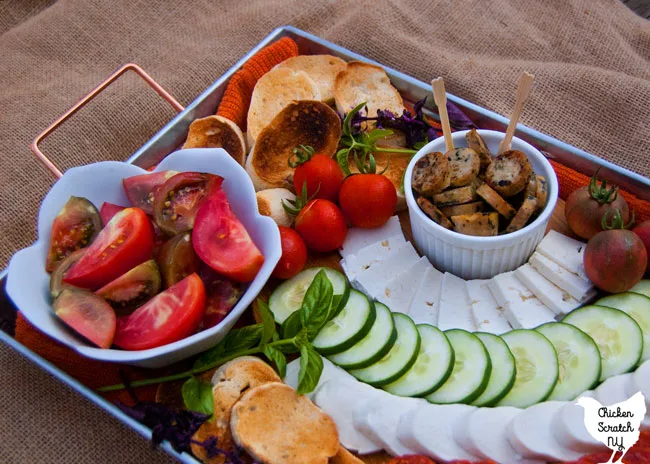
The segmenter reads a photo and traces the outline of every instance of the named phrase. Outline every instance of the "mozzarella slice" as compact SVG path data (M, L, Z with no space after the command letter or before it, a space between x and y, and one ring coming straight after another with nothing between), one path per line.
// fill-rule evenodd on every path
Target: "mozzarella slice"
M375 298L385 290L385 285L394 278L403 272L419 260L419 256L409 241L407 243L396 249L391 250L384 258L376 262L371 266L356 275L352 283L355 288L371 297Z
M547 401L528 408L520 413L510 422L507 433L510 443L517 453L527 458L551 461L574 461L581 457L582 453L568 449L560 444L553 435L551 430L553 417L568 403L562 401Z
M356 381L356 379L344 370L330 362L326 358L322 358L323 362L323 369L318 384L312 392L304 395L310 399L312 399L319 387L331 379L343 381ZM286 374L283 382L295 389L297 389L298 383L298 377L300 369L300 359L299 358L288 363L286 369Z
M384 287L382 291L375 296L377 300L385 304L393 311L408 314L414 295L413 289L418 288L428 269L433 267L426 257L422 257L410 267L387 283Z
M584 425L584 409L575 402L567 402L565 406L558 410L551 422L551 429L553 436L561 446L575 452L586 454L608 449L604 445L589 434ZM594 391L589 391L580 396L594 397Z
M467 291L470 299L472 316L478 331L493 333L499 335L512 329L506 318L503 312L503 308L497 304L488 287L489 280L471 280L466 282Z
M426 270L426 272L415 294L408 314L416 324L425 323L436 325L438 324L438 317L442 280L443 274L432 266Z
M642 391L646 404L646 414L641 423L641 428L645 429L650 427L650 416L648 406L650 402L650 398L645 395L650 394L650 387L647 383L643 386L636 383L637 373L620 374L609 378L602 383L595 391L595 398L604 406L609 406L626 401L638 391ZM650 372L650 365L645 369ZM650 382L649 377L644 380ZM642 366L637 371L639 371L644 367ZM643 377L640 374L639 378Z
M436 460L447 461L464 459L469 460L475 460L481 457L464 450L456 441L453 432L456 423L464 421L465 417L477 409L476 407L461 404L445 405L436 405L428 404L409 411L401 416L397 429L397 438L407 447Z
M534 252L529 261L530 265L544 277L582 303L586 302L595 296L596 292L595 288L589 279L580 276L572 273L542 254Z
M396 235L403 235L398 216L391 216L383 226L374 229L354 228L349 229L345 239L339 251L342 257L346 258L350 255L355 254L365 247L371 244Z
M378 242L373 243L361 249L358 253L349 255L345 258L341 260L341 264L344 269L346 275L351 282L357 274L370 267L375 263L379 261L384 257L392 250L398 248L407 242L400 231L400 234L389 237Z
M554 315L552 311L537 298L533 294L520 280L515 277L513 272L508 272L495 276L488 284L490 290L498 304L503 307L506 318L513 328L517 329L522 328L528 329L536 327L547 322L554 321Z
M646 361L634 372L627 388L627 395L630 397L639 391L644 395L646 406L646 415L641 424L641 429L650 429L650 361Z
M441 330L445 330L457 328L475 332L476 328L472 315L470 302L465 283L463 279L449 273L444 273L442 280L438 320L438 326Z
M533 294L556 314L561 315L565 315L582 304L569 294L558 287L543 276L534 268L530 264L526 263L515 270L515 275Z

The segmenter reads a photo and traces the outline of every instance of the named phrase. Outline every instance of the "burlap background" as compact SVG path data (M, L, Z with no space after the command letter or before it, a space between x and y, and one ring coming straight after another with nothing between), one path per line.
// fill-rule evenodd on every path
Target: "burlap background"
M4 266L14 251L34 241L36 209L54 179L30 156L29 145L32 138L99 81L123 63L133 60L144 67L185 105L276 26L290 23L424 80L444 75L449 91L505 115L510 113L517 76L524 68L536 74L536 83L522 122L648 176L650 108L650 23L636 16L617 0L469 0L409 1L405 0L303 1L161 1L0 0L0 174L0 266ZM149 452L148 445L119 424L60 385L6 348L0 345L0 462L164 462L167 457ZM136 78L126 78L67 124L42 147L63 168L98 160L126 158L174 113Z

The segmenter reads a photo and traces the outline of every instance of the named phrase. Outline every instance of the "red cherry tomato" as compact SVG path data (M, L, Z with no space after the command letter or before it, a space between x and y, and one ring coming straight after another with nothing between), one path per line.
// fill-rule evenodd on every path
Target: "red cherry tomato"
M168 179L178 174L178 171L162 171L149 174L138 175L123 179L123 186L127 197L133 206L139 207L149 215L153 215L153 205L155 194L159 187L163 185Z
M282 251L282 255L272 274L274 276L283 279L288 279L296 275L304 268L307 258L307 249L305 243L299 234L294 230L285 226L278 226L280 232Z
M129 315L118 318L115 336L113 343L120 348L127 350L142 350L162 346L182 339L192 334L199 326L205 311L205 289L203 283L196 273L191 275L153 298Z
M364 228L375 228L381 226L393 215L397 202L397 197L395 187L387 177L379 174L356 174L348 177L344 182L339 193L339 204L345 216L354 226Z
M100 215L104 224L108 224L115 214L125 209L126 207L121 206L106 202L103 202L100 208Z
M298 214L295 221L295 229L304 240L307 246L312 250L322 252L333 251L341 246L346 236L348 231L344 216L339 208L333 203L327 200L319 199L315 199L310 201Z
M192 232L192 240L195 251L202 261L219 273L240 282L249 282L253 280L264 263L264 257L251 238L244 226L232 212L225 192L219 189L204 201L197 213L194 228Z
M306 183L307 193L307 198L319 198L328 200L333 202L337 201L339 191L344 178L344 175L339 165L330 157L320 154L316 154L295 169L293 181L295 191L298 195L302 192L303 184Z
M646 249L648 255L649 261L648 266L646 270L646 274L650 272L650 220L647 220L632 229L633 232L640 238L644 245Z
M84 254L68 271L63 280L72 285L95 290L110 282L140 264L151 258L153 246L153 233L149 218L140 208L127 208L115 215L111 221L103 228Z

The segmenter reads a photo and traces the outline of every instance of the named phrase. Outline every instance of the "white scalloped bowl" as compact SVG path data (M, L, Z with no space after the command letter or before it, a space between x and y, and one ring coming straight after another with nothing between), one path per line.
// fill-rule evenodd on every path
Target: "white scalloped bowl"
M446 151L444 137L439 137L426 145L416 153L410 162L405 173L404 188L414 240L421 253L427 256L434 266L440 270L449 272L466 279L487 279L501 273L513 270L525 263L543 237L557 202L559 190L557 176L552 166L540 151L528 143L516 137L512 139L511 148L525 153L528 157L535 173L546 177L549 192L547 203L542 211L532 223L513 233L491 237L478 237L460 234L442 227L426 216L417 204L411 186L412 175L415 163L428 153ZM500 142L504 139L505 133L489 130L478 130L492 153L497 153ZM468 131L460 131L451 134L455 147L468 147L464 136Z
M52 222L70 196L85 197L98 207L104 202L125 205L130 205L122 185L122 178L147 173L144 169L127 163L107 161L69 169L56 183L43 200L38 217L38 239L33 245L18 252L11 259L8 270L7 293L26 319L40 331L89 358L104 361L154 368L165 366L209 349L222 339L260 292L270 276L281 255L281 247L279 231L273 219L258 214L255 192L250 178L242 167L222 149L187 149L172 153L157 166L156 171L168 170L205 172L219 175L225 178L222 187L229 200L232 210L245 227L265 258L263 266L233 309L218 325L190 336L182 340L156 348L139 351L127 351L115 349L102 349L94 347L77 335L56 317L52 309L49 291L49 276L44 267L49 244Z

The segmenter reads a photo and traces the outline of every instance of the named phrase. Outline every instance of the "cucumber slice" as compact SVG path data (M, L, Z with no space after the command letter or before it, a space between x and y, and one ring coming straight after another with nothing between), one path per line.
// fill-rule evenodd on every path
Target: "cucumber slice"
M291 314L300 309L305 294L309 286L318 272L322 269L324 270L333 287L334 298L339 304L336 312L338 313L345 305L349 296L350 286L345 276L341 273L333 269L326 267L317 267L304 270L292 278L279 285L271 295L269 299L269 307L274 316L275 321L281 325Z
M491 361L486 348L478 337L462 329L451 329L444 332L448 339L455 353L454 364L451 375L443 385L425 398L430 402L440 404L459 403L470 403L484 391L488 383L491 371Z
M515 359L516 369L515 383L509 392L498 402L498 406L511 406L525 408L545 400L551 393L557 382L559 371L557 355L553 346L547 338L535 330L520 329L511 331L501 336L507 344Z
M486 388L481 395L472 402L473 405L480 406L489 406L495 404L508 393L514 384L516 373L515 359L507 345L500 337L491 333L481 332L477 332L473 334L478 337L484 345L488 352L492 365L492 369Z
M411 397L428 395L440 387L450 376L454 365L454 352L445 334L436 327L426 324L418 324L417 328L421 338L421 343L419 353L415 362L409 370L397 380L381 387L394 395Z
M638 363L643 352L643 334L635 320L624 312L617 309L593 305L589 305L573 311L563 318L562 322L576 326L592 338L599 348L602 362L600 380L601 382L612 376L631 371Z
M598 384L601 373L601 358L599 350L593 339L581 330L574 326L566 323L551 322L535 328L552 343L558 356L559 370L558 382L548 398L550 400L572 401L581 394L593 388Z
M340 353L329 356L328 359L339 366L348 369L359 369L370 366L385 356L391 349L397 338L397 331L393 319L392 314L386 305L378 302L374 302L376 313L376 319L371 329L365 337L348 349Z
M629 291L634 293L641 294L645 296L650 297L650 279L646 279L642 280L638 283L631 289Z
M421 343L420 336L416 327L412 320L407 316L401 313L393 313L393 318L397 332L397 339L389 352L381 359L372 365L362 369L351 370L350 373L359 380L374 386L381 386L392 382L400 377L409 370L416 360L419 352Z
M376 312L374 304L363 294L355 290L352 290L345 306L337 316L327 322L313 340L312 344L317 351L324 355L330 355L342 352L353 346L367 335L371 329L376 319Z
M609 307L621 310L633 318L637 323L643 332L644 348L641 359L643 361L650 359L650 297L638 293L627 292L603 297L593 304L597 305Z

